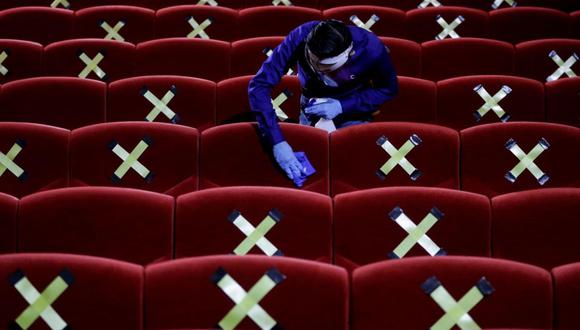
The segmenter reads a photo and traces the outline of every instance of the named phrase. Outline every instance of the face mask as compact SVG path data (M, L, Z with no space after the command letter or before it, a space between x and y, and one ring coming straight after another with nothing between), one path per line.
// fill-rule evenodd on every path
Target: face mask
M331 72L336 70L344 65L348 60L353 48L352 42L351 44L345 51L338 55L334 57L322 59L320 60L313 54L307 49L307 56L312 67L316 71L323 72L321 71L327 72ZM325 65L324 70L319 69L319 65Z

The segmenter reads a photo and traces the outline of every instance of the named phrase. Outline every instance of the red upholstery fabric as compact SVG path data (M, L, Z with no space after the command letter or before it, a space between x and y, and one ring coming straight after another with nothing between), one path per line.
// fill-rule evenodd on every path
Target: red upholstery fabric
M569 14L553 9L546 8L522 7L506 8L500 9L490 12L489 16L490 28L490 36L494 39L515 43L531 40L550 38L567 38L570 34L570 28L571 20Z
M153 7L158 9L162 9L168 7L180 5L187 5L196 4L200 1L182 0L147 0L150 1ZM243 8L246 0L216 0L216 1L220 7L225 7L237 9L239 8ZM204 4L207 5L209 4Z
M580 38L580 10L579 10L569 14L571 15L572 23L572 30L571 37L574 38Z
M335 197L334 235L335 241L335 263L351 270L361 265L389 259L388 255L408 236L407 232L388 216L397 207L401 208L406 216L418 226L434 206L445 215L425 234L449 255L490 256L490 204L487 197L471 193L448 189L416 187L399 187L397 188L380 188L341 194ZM404 258L430 255L417 243Z
M378 263L359 268L353 274L352 287L353 301L352 330L373 329L400 329L403 324L405 329L425 329L435 324L445 313L432 298L421 289L421 285L434 275L455 300L459 300L484 276L496 290L485 298L468 313L481 328L511 327L516 328L549 328L552 324L552 288L550 274L543 269L519 263L495 259L474 257L419 257Z
M218 268L222 268L247 292L272 266L287 277L275 287L258 303L283 329L348 329L348 281L346 271L335 266L289 258L254 256L218 256L183 259L151 266L146 269L146 278L147 284L145 294L148 299L146 307L147 330L162 329L213 328L235 305L225 293L212 282L212 277ZM236 329L254 329L259 328L247 316Z
M8 9L0 12L0 38L26 40L37 42L45 45L57 41L68 39L73 35L74 14L69 10L44 7L23 7L21 8Z
M323 19L321 11L311 8L279 6L265 6L243 9L239 11L239 20L240 32L239 36L241 39L264 36L285 36L295 28L301 24L310 21Z
M128 77L134 75L135 51L135 46L129 43L110 40L90 39L76 39L53 43L45 47L44 60L45 72L47 75L62 76L70 76L77 77L87 66L80 58L81 53L85 53L88 58L94 60L98 54L102 54L104 58L98 65L107 75L103 78L99 78L95 72L90 72L86 79L94 79L109 82Z
M515 122L483 125L466 129L461 131L462 151L462 189L479 193L490 196L524 190L553 187L580 187L580 175L577 170L580 165L580 149L573 147L580 143L580 129L568 126L547 123ZM514 168L520 161L505 146L509 139L514 139L523 152L527 154L538 144L541 138L545 139L551 146L537 157L534 163L551 178L542 186L527 169L512 183L505 178L506 173Z
M514 50L512 45L504 42L492 40L472 38L461 38L452 40L430 41L422 44L422 63L423 67L422 78L436 81L458 76L491 74L498 75L510 75L513 71Z
M194 29L188 22L191 17L200 25L207 19L211 19L211 24L203 31L212 39L228 41L236 40L238 31L238 12L232 8L194 5L185 5L181 6L170 7L158 10L156 17L157 38L178 37L187 37ZM195 38L202 38L198 34Z
M552 75L559 67L551 58L549 55L554 50L565 63L572 55L576 54L580 57L580 40L574 39L547 39L545 40L538 40L521 43L516 46L516 58L515 67L517 75L527 77L541 81L546 82L548 77ZM571 68L574 72L580 72L580 62L576 62ZM568 77L565 73L559 79Z
M18 207L18 199L12 196L6 194L0 193L0 254L15 252L16 250L16 219Z
M354 5L352 4L361 5L366 5L381 6L400 9L403 10L409 10L417 7L423 0L361 0L354 2L350 0L320 0L321 8L332 8L336 7Z
M270 50L274 49L283 41L284 37L257 37L236 41L232 43L231 56L231 76L236 77L246 75L252 75L256 74L267 57L266 53Z
M160 39L142 43L137 46L137 75L175 75L188 76L217 81L225 79L229 76L230 44L223 41L180 38L171 38L167 39Z
M452 24L455 19L461 16L466 19L453 30L461 37L487 38L488 28L488 14L482 10L462 7L429 7L427 8L415 9L407 12L407 38L419 42L434 40L443 31L443 27L436 22L440 15L448 24ZM450 36L445 37L450 39Z
M124 26L117 32L124 40L135 44L147 40L153 39L155 35L155 13L153 10L139 7L123 6L99 6L80 10L75 13L75 36L78 38L105 38L110 34L101 25L104 21L113 29L119 22L123 22Z
M240 77L232 78L217 83L217 107L216 122L220 124L244 121L255 121L254 113L251 110L248 99L248 86L249 82L253 76L244 76ZM287 122L298 122L300 107L300 101L301 89L299 79L295 76L283 76L280 82L272 91L272 99L276 99L280 95L285 92L290 92L290 97L279 106L289 118Z
M39 292L43 292L46 287L65 270L72 274L72 283L56 300L51 307L71 328L93 330L101 329L128 330L135 330L142 329L143 323L143 297L142 293L143 281L143 269L139 266L123 262L100 258L59 254L12 254L10 255L0 255L0 277L4 279L0 286L0 305L3 311L0 315L0 324L7 325L14 321L29 305L8 279L18 271L22 272ZM34 323L30 329L45 329L50 328L40 316Z
M293 6L307 7L314 8L319 8L319 1L321 0L290 0ZM246 7L269 6L273 4L273 0L244 0L246 1L245 5ZM279 6L283 6L282 2Z
M387 46L391 60L396 71L399 76L403 76L420 77L421 73L421 45L409 40L396 38L380 37L380 40Z
M494 241L492 253L494 257L514 260L536 265L548 269L569 263L580 261L580 242L576 239L580 214L578 206L580 202L580 189L568 188L553 188L548 189L519 192L498 196L492 199L493 225L493 233Z
M380 113L374 117L374 121L405 121L412 122L435 123L436 119L437 87L435 83L431 81L408 77L398 76L399 91L396 97L392 100L383 104L380 108Z
M356 190L392 186L427 186L458 189L459 185L459 137L457 132L448 128L428 124L399 122L401 123L374 123L349 127L337 131L331 134L330 138L331 170L331 190L333 195ZM406 155L406 159L423 173L415 182L398 164L383 180L376 173L391 157L376 141L382 136L386 137L395 148L399 149L414 133L423 141Z
M16 123L0 122L0 152L6 155L17 143L24 147L12 161L23 170L24 174L18 177L7 169L0 177L0 191L17 197L21 197L38 191L66 186L68 182L68 147L69 131L64 129L36 124L26 123Z
M216 86L214 82L195 78L179 76L141 76L117 81L110 84L107 103L107 121L144 121L155 107L144 95L149 90L158 100L162 100L169 91L175 95L166 105L178 116L169 118L166 114L160 112L154 121L159 122L174 122L178 124L192 127L203 130L215 125Z
M448 6L460 6L481 9L487 11L491 11L495 9L491 5L496 1L492 0L443 0L439 2L441 2ZM520 0L516 2L516 6L522 7L523 6L536 6L550 8L555 8L559 9L563 7L562 3L566 0ZM512 7L505 1L501 3L500 8L508 8Z
M580 127L580 77L576 77L574 78L557 80L546 84L546 109L548 121L560 123L573 126Z
M278 166L271 154L271 148L264 145L260 141L257 125L250 123L237 123L239 124L223 125L206 130L202 134L200 150L200 189L223 186L273 186L295 188L294 184ZM281 128L283 133L295 152L303 151L317 172L309 177L301 189L320 193L328 194L329 177L328 162L328 152L329 148L328 135L325 131L311 127L281 123Z
M509 121L545 121L545 112L544 85L536 81L524 78L509 76L470 76L448 79L437 83L438 113L437 112L438 123L458 130L481 124L501 122L500 117L491 109L478 121L475 116L475 112L487 103L474 89L481 84L490 96L494 97L504 86L511 88L511 93L507 94L498 104L506 113L509 117Z
M0 54L5 53L7 57L1 64L8 72L5 74L0 74L0 83L4 84L5 83L11 81L40 75L42 71L42 62L43 46L37 43L28 41L3 39L4 40L0 40Z
M59 189L31 195L21 199L19 213L19 251L28 252L56 252L98 256L140 264L172 259L172 237L174 202L172 197L145 191L119 188L97 187L80 187L76 188Z
M280 221L264 236L285 256L328 262L332 261L332 237L331 233L332 201L329 196L292 189L268 187L230 187L204 190L180 196L177 200L176 221L176 258L221 254L231 254L246 237L233 223L229 216L235 211L239 211L241 215L255 227L259 226L271 210L280 214ZM258 246L254 246L248 253L261 255L265 254Z
M70 150L71 154L71 186L113 186L133 188L163 193L174 196L193 191L197 189L197 164L198 130L178 125L159 123L121 122L95 125L75 130L71 134ZM116 142L128 153L132 152L141 141L151 143L137 160L150 171L150 176L145 179L131 167L122 178L115 177L114 173L124 162L109 147Z
M10 82L2 87L0 119L4 121L34 122L71 129L97 123L105 122L106 86L103 82L67 77L37 77Z
M356 15L365 25L374 14L380 19L374 23L370 30L378 36L393 37L403 38L405 34L405 14L402 10L378 6L372 6L355 5L349 6L328 9L323 12L324 19L335 19L340 20L349 25L355 24L351 20L352 15Z
M577 307L580 303L580 263L571 264L559 267L552 270L555 286L555 308L556 324L554 329L563 330L572 330L576 328L578 323L578 316Z

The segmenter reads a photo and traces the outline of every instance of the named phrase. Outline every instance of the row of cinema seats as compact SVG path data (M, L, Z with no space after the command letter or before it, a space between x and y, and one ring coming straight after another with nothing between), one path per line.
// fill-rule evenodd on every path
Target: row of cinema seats
M0 121L32 122L70 129L106 122L131 121L141 121L175 123L203 130L222 124L255 120L248 98L248 85L253 75L227 79L217 83L195 78L179 76L142 76L119 80L108 85L102 82L66 77L43 77L23 79L0 86ZM375 122L401 121L438 124L458 130L486 123L525 121L547 121L580 127L580 77L559 80L544 84L534 80L512 76L467 76L434 82L417 78L399 76L399 94L392 100L382 105L374 118ZM298 122L301 90L297 76L285 76L272 93L272 101L276 106L279 120L292 123Z
M282 42L283 37L264 37L243 40L230 43L224 41L180 38L159 39L134 45L129 43L96 39L77 39L57 42L44 47L37 43L8 39L0 39L0 83L36 76L68 76L98 80L109 82L129 77L145 75L179 75L219 81L232 77L255 74L274 48ZM580 39L547 39L524 42L516 45L489 39L466 38L431 41L420 44L398 38L381 38L390 50L392 60L398 75L416 77L436 81L458 76L475 75L515 75L538 80L543 82L576 76L580 69Z
M464 329L499 329L578 330L577 308L580 303L580 263L570 264L549 271L526 264L486 258L468 257L415 258L377 263L357 269L351 278L339 267L290 258L247 256L217 256L181 259L145 267L106 259L58 254L15 254L0 256L0 277L6 280L0 282L0 324L12 324L15 330L31 325L37 328L62 329L66 327L87 330L106 329L117 330L206 329L283 329L358 330L393 329L407 330L426 329L453 329L456 325Z
M282 132L295 151L304 151L316 171L301 189L331 195L370 188L400 186L424 186L466 190L489 196L544 187L580 187L580 128L550 123L522 122L487 124L459 131L431 124L395 122L360 125L342 129L331 134L317 128L282 123ZM70 131L55 127L26 123L0 123L0 191L19 197L44 190L70 186L113 186L142 189L176 196L200 189L228 186L272 186L292 188L293 184L277 166L259 139L256 124L246 123L223 125L200 132L193 128L162 123L123 122L98 124Z
M463 191L439 188L413 187L379 188L341 194L332 199L326 195L286 188L245 186L209 189L186 194L176 198L148 191L110 187L80 187L57 189L30 195L19 199L0 193L0 253L69 253L110 258L144 265L176 258L231 254L240 255L253 254L290 257L335 264L351 271L361 266L379 261L422 256L469 256L501 258L532 264L545 269L580 261L580 243L577 239L580 196L580 188L550 188L511 193L489 199L485 196Z

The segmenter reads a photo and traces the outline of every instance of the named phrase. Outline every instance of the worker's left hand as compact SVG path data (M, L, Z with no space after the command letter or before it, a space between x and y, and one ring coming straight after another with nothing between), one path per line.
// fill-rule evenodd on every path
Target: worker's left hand
M305 114L314 115L325 119L332 120L342 112L342 107L340 101L330 98L326 99L314 99L313 98L314 102L309 102L308 106L304 110Z

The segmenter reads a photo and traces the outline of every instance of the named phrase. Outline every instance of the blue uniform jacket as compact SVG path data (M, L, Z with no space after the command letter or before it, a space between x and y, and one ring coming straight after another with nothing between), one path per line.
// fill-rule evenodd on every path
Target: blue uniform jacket
M305 51L305 40L310 31L320 22L312 21L295 28L274 51L272 55L267 59L249 84L249 100L251 108L257 114L256 118L261 132L269 143L273 145L285 140L281 132L271 100L271 91L288 69L297 64L298 70L298 77L302 87L303 101L313 97L328 97L340 100L343 113L334 119L335 125L339 128L343 122L354 120L369 120L380 105L394 97L397 93L398 87L396 74L391 62L388 50L374 34L358 27L348 26L352 34L353 52L345 65L329 75L339 86L331 87L324 83L320 74L314 71L307 61Z

